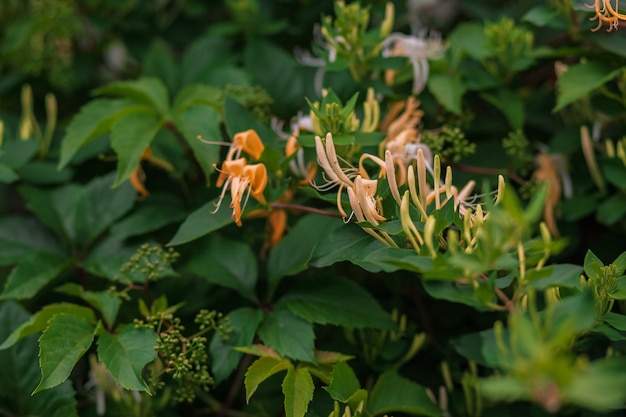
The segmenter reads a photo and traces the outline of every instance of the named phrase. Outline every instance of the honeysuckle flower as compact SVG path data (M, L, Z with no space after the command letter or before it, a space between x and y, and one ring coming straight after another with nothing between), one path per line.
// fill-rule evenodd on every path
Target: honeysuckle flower
M314 78L314 87L316 92L321 94L323 87L323 81L325 73L326 59L313 56L310 51L297 48L294 51L294 56L297 62L302 65L317 68ZM335 48L325 42L321 27L319 24L315 24L313 31L313 46L318 52L327 54L328 62L335 62L337 56L337 52Z
M230 206L233 210L232 218L238 226L242 225L241 218L242 214L245 209L250 195L262 204L266 203L263 193L268 181L267 171L264 164L260 164L248 165L244 157L233 160L225 160L222 165L219 176L216 183L216 187L223 187L222 192L218 200L212 213L216 213L220 206L227 190L230 190L231 196L231 202Z
M594 0L594 4L592 5L587 4L586 6L595 10L595 15L589 20L598 20L598 25L591 31L598 31L606 22L608 25L607 32L611 32L613 29L618 30L619 20L626 21L626 14L619 13L619 0L615 0L615 8L611 5L611 0Z
M140 161L133 170L129 178L130 183L141 196L142 198L146 198L149 194L149 192L145 187L146 175L141 165L141 161L147 161L167 171L173 171L174 167L169 163L153 155L151 148L146 148L143 152L140 158Z
M251 129L235 134L233 138L231 147L226 157L226 160L231 160L239 158L241 155L242 151L251 156L255 160L259 159L264 150L264 145L256 131Z
M429 68L428 59L438 59L441 57L445 47L439 34L422 31L419 35L410 35L399 33L391 33L383 42L382 56L387 57L404 56L410 59L413 69L413 83L412 94L419 94L425 86L429 75ZM393 79L395 75L395 70L387 70L385 74L386 81L389 85L393 84Z

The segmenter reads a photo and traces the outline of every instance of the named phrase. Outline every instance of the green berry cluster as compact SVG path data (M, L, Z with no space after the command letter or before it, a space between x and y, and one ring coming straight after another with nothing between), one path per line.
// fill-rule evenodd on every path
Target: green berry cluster
M429 147L434 154L437 154L445 161L459 162L463 157L474 154L476 145L468 140L459 126L444 125L441 129L425 130L422 135L421 141Z
M171 266L180 255L171 248L165 249L158 245L143 244L125 265L121 266L119 279L117 280L138 283L143 283L149 281L153 281L173 273Z
M184 336L185 328L180 318L174 316L171 309L150 316L143 320L136 320L136 325L150 328L157 333L157 344L156 348L161 365L155 369L162 369L159 375L154 375L152 383L156 390L161 389L167 384L162 377L170 376L174 386L174 394L173 398L175 402L191 402L195 399L197 390L208 392L214 381L209 371L208 362L207 344L208 340L205 334L211 331L217 331L224 339L232 330L229 320L220 313L214 311L202 310L196 315L194 322L198 324L199 331L191 336Z
M512 162L514 170L523 176L528 176L534 165L534 158L529 140L521 129L515 131L511 131L502 141L502 145L507 155L508 155Z
M256 118L264 122L269 122L273 112L272 108L273 100L265 90L259 86L233 85L227 85L224 91L226 95L232 97L243 106L251 111Z

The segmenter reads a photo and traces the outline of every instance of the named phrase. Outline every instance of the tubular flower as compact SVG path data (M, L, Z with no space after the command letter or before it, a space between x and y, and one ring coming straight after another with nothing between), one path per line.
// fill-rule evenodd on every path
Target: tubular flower
M231 147L226 157L226 160L232 160L240 157L242 151L248 154L255 160L259 159L264 150L264 146L257 132L253 128L234 135Z
M606 22L608 25L607 32L618 29L619 21L626 21L626 14L619 13L619 0L615 0L615 7L614 9L611 3L612 0L594 0L594 5L586 5L586 6L595 10L595 16L589 20L598 20L598 25L591 31L598 31Z
M151 148L146 148L143 152L140 158L140 161L130 175L129 180L131 184L141 196L141 198L145 198L149 195L149 191L145 187L146 175L141 165L141 161L145 160L167 171L173 171L174 167L169 163L153 155Z
M535 160L537 168L532 176L539 182L548 182L548 193L544 208L544 218L547 226L552 236L560 236L556 223L555 216L556 207L561 199L562 190L557 167L553 158L549 155L545 153L539 153Z
M263 193L268 181L267 171L265 165L261 164L247 165L245 158L241 158L233 160L227 160L223 162L216 185L223 188L215 209L212 213L214 214L219 208L227 190L231 191L231 202L230 206L233 210L232 218L238 226L242 226L241 217L250 195L263 204L266 202Z
M418 36L399 33L391 33L383 42L382 56L387 57L404 56L410 59L413 69L413 83L412 94L419 94L425 86L429 73L429 68L428 59L436 59L440 58L445 47L439 34L429 34L429 37L425 31ZM395 70L387 70L385 76L387 84L392 85L395 74Z

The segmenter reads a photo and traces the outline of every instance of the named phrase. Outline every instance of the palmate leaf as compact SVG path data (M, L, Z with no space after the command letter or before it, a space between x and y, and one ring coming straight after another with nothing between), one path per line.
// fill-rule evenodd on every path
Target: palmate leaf
M31 394L39 382L41 374L37 357L38 351L36 336L31 334L5 350L0 351L0 408L6 415L19 416L72 417L77 417L75 394L71 382L67 381L56 387L33 396ZM14 334L27 323L28 313L17 303L10 301L0 302L0 340L6 339L9 333Z
M130 99L137 103L149 106L153 109L162 117L168 117L169 111L169 95L167 89L161 80L157 78L145 77L136 80L115 82L102 87L96 90L97 94L111 95L118 96Z
M285 295L280 301L280 305L284 305L297 315L310 322L322 324L331 324L354 328L377 328L390 330L395 328L395 324L391 317L380 306L374 297L357 284L347 279L338 277L326 278L317 277L313 280L308 280Z
M60 287L56 287L56 291L80 298L99 311L106 325L110 327L114 324L121 302L120 297L107 291L89 291L84 289L81 285L73 283L66 283Z
M177 231L174 237L166 244L169 246L174 246L189 242L221 228L233 222L231 215L232 211L228 209L227 204L223 204L217 212L213 214L217 198L206 203L198 209L193 212L186 218Z
M66 257L57 255L39 252L35 252L30 255L22 259L11 271L5 285L3 292L0 294L0 298L25 299L31 298L37 294L43 287L55 278L66 268L71 265L74 261Z
M283 356L293 359L314 363L315 359L314 354L314 334L312 324L295 315L290 311L284 307L275 309L266 315L258 330L258 335L263 342L268 346L273 348Z
M161 127L162 123L162 119L158 117L149 108L141 108L134 112L130 112L119 117L113 125L111 132L111 145L118 157L117 171L117 175L114 186L118 186L122 182L129 178L132 172L139 163L142 154L152 141Z
M149 388L141 376L142 368L155 358L157 354L155 347L157 343L157 335L149 329L141 327L137 328L133 325L125 325L118 333L114 334L103 332L98 339L97 347L99 360L104 363L115 379L122 387L132 390L150 392Z
M88 320L82 317L66 314L58 314L51 319L47 328L39 339L40 352L39 361L42 376L41 380L33 392L35 394L43 390L57 386L67 379L77 362L92 344L97 328Z
M81 108L80 112L74 117L68 127L62 143L59 165L59 170L67 165L79 149L86 144L104 134L110 130L113 123L121 114L132 109L136 105L133 101L122 99L96 99Z
M282 385L282 389L284 396L285 417L304 417L308 408L308 404L312 401L314 390L314 385L308 369L304 368L290 366L284 379Z
M460 78L461 77L450 77L449 75L439 74L431 74L428 78L427 86L430 92L436 97L437 101L449 111L455 114L460 114L462 97L465 92L465 87Z

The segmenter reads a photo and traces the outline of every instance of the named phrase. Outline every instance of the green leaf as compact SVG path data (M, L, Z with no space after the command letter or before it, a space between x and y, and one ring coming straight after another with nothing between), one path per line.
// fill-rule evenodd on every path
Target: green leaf
M598 222L609 226L615 224L626 215L626 195L619 193L620 194L615 194L602 202L598 207L596 214L596 219Z
M611 312L607 312L602 318L605 322L609 324L617 330L626 331L626 315ZM0 348L2 348L3 344Z
M51 319L47 328L39 339L40 352L39 361L42 375L41 380L33 392L35 394L46 389L59 385L68 378L74 366L91 345L97 328L87 319L77 316L66 314L58 314Z
M179 76L178 67L172 54L166 43L159 39L152 42L148 50L143 58L143 74L146 76L160 79L165 83L169 91L172 92L177 89Z
M521 20L530 23L538 27L544 27L546 26L556 28L565 29L567 24L565 20L558 10L548 5L541 5L534 7L524 14Z
M592 279L598 279L601 273L601 269L605 266L603 262L589 249L586 253L583 266L585 274Z
M432 280L425 280L423 283L425 291L432 297L456 303L461 303L470 306L479 311L486 311L490 310L484 303L476 298L473 286L469 285L460 285L453 282L449 282Z
M2 147L0 153L0 163L14 170L18 170L32 160L39 150L39 142L36 140L6 140L2 143ZM4 138L7 138L7 133L5 128Z
M396 326L390 315L385 312L371 295L360 286L352 281L341 277L317 277L299 283L297 288L288 292L280 301L280 305L284 305L301 318L314 323L325 324L332 324L352 328L375 328L393 330Z
M442 412L436 404L434 404L427 394L426 389L416 383L402 377L394 371L387 371L381 375L372 390L367 406L367 413L373 416L394 413L406 413L436 417L442 416Z
M499 89L493 92L485 92L481 94L481 97L501 111L507 119L512 129L515 130L522 129L525 117L525 111L524 104L519 94L514 93L507 89Z
M170 194L151 194L129 215L113 225L110 230L110 234L121 239L145 234L149 232L156 231L167 225L178 222L185 218L186 212L175 196Z
M47 328L50 320L57 315L62 314L66 314L84 318L95 325L96 321L95 314L90 308L79 306L75 304L65 303L60 303L56 304L49 304L45 306L38 312L32 315L29 319L25 321L11 333L7 339L0 345L0 350L9 348L22 339L35 333L41 332Z
M80 298L88 303L100 312L107 326L112 327L115 321L121 302L119 297L106 291L97 292L85 290L81 285L72 283L67 283L62 286L56 288L56 291Z
M204 78L204 74L217 66L223 65L232 61L232 54L227 40L219 37L209 35L197 39L186 48L181 65L181 84L186 85L199 82Z
M0 265L6 265L16 263L22 258L34 252L42 252L65 256L59 241L35 219L18 216L3 215L0 219Z
M215 87L203 84L192 84L184 87L176 96L174 102L174 114L177 115L183 112L192 106L197 105L213 107L215 109L221 112L224 106L224 94L222 90Z
M79 149L88 143L109 131L115 120L122 114L129 109L134 107L134 103L128 100L122 99L113 100L109 99L96 99L83 106L80 111L72 120L68 127L62 142L61 153L59 164L59 169L67 165Z
M212 213L218 200L216 197L202 206L187 217L181 225L172 239L166 244L169 246L175 246L192 241L221 228L233 222L231 217L231 213L226 204L222 204L216 213Z
M427 85L429 90L443 107L449 111L457 115L461 114L461 107L462 97L466 90L461 80L458 76L454 77L444 74L431 74L428 78Z
M567 264L561 264L557 265L552 265L539 270L531 269L527 271L526 279L528 280L527 288L538 290L544 290L552 287L575 288L581 288L580 276L583 271L583 268L577 265Z
M266 146L282 147L278 141L277 135L265 124L256 119L253 114L236 101L231 97L227 95L224 105L224 119L227 131L229 137L233 137L236 133L252 129L256 131Z
M148 106L155 110L162 117L168 117L169 111L169 95L167 89L161 80L157 78L143 77L136 80L128 81L120 81L111 83L96 90L96 94L105 95L111 95L124 97Z
M626 392L623 388L626 384L626 374L624 370L626 367L626 362L623 357L610 357L594 361L588 365L584 371L575 378L565 391L564 398L567 402L605 414L607 410L617 410L623 408L624 401L626 401Z
M200 137L207 141L219 142L223 141L220 129L221 123L221 118L217 111L212 107L204 105L195 105L189 107L179 114L176 115L174 121L177 128L181 133L186 142L192 150L197 161L205 175L207 184L209 183L209 179L214 170L214 164L218 163L220 159L220 145L202 143L198 138Z
M43 185L61 184L69 182L73 175L73 170L67 167L59 171L55 162L49 161L31 161L22 167L18 172L20 178L24 181L32 184Z
M15 416L77 417L78 417L74 390L70 381L67 381L53 389L31 396L40 379L40 371L37 355L38 355L37 338L32 335L5 350L0 352L0 388L0 403L5 414ZM18 304L11 301L0 302L0 340L5 339L9 333L15 334L28 318L27 312Z
M109 279L114 280L120 277L120 268L138 251L139 243L131 245L127 244L121 239L116 236L108 236L96 244L89 252L88 257L82 263L82 267L90 273L96 276ZM135 282L135 275L129 277L132 282L141 283L145 282L145 275L137 273L139 277Z
M619 276L623 275L626 270L626 251L623 251L612 263L616 269L615 273L618 277Z
M618 75L624 68L612 69L604 63L590 61L586 61L570 66L557 80L557 88L558 92L557 99L557 103L553 111L553 113L562 109L568 105L590 93Z
M268 378L273 375L288 368L294 368L288 360L275 358L266 356L257 359L247 369L245 376L244 384L246 388L246 402L249 403L249 400L256 391L259 385Z
M212 359L212 373L217 383L225 380L234 370L237 366L243 354L232 348L236 346L247 346L251 344L254 338L257 329L263 318L262 310L243 307L231 312L227 315L233 329L233 332L229 334L227 339L223 339L217 332L214 334L209 347Z
M150 393L149 387L143 379L141 375L143 367L154 359L157 354L155 347L157 343L157 335L152 331L144 327L136 327L132 324L124 326L116 335L104 331L100 336L97 343L98 359L103 362L114 378L122 387L126 389Z
M470 57L479 61L492 55L492 51L488 49L484 32L484 28L483 24L471 22L458 25L448 37L448 41L453 48L457 48L462 51L468 54Z
M47 284L57 277L60 273L75 261L66 257L60 257L53 254L39 252L35 252L30 255L22 259L12 270L5 284L3 292L0 294L0 298L5 299L28 299L33 297Z
M330 385L324 388L329 394L333 400L345 403L351 398L356 391L360 389L360 384L352 368L346 362L338 362L333 368L331 375L331 380Z
M195 255L189 263L189 267L191 271L212 283L233 289L246 298L252 301L256 301L255 287L257 280L257 261L256 256L248 244L222 237L218 234L213 234L207 243L196 250Z
M312 401L314 390L314 385L308 369L304 368L295 368L290 366L284 379L282 385L282 389L284 396L285 417L304 417L308 408L308 404Z
M119 185L128 178L139 163L143 153L150 145L152 141L161 127L162 121L153 113L148 110L142 110L134 112L130 112L118 118L112 127L111 134L111 145L118 157L117 174L114 187Z
M19 177L12 168L2 163L0 163L0 183L6 184L10 184L14 182L19 179Z
M268 276L271 286L275 287L283 277L296 274L306 268L316 245L343 224L334 218L311 214L302 217L283 239L274 247L270 253L268 261Z
M284 307L279 307L272 311L266 315L258 330L258 335L263 342L268 346L275 349L278 353L289 358L314 363L315 359L314 354L314 336L312 324L300 318Z

